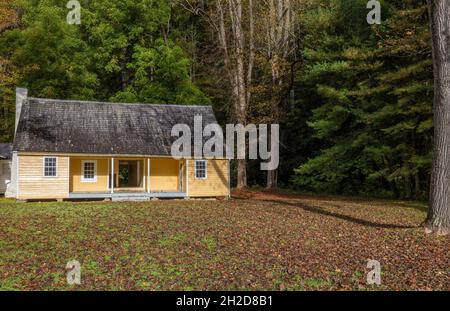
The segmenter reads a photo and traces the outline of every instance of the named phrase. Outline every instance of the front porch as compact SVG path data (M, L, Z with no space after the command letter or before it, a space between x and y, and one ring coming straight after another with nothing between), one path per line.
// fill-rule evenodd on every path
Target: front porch
M153 198L163 199L164 198L185 198L187 197L185 192L155 192L151 193L141 192L118 192L112 193L108 192L100 193L89 192L83 193L77 192L79 193L69 193L69 199L110 199L113 201L119 201L126 200L141 201L149 200Z
M69 161L70 171L69 199L110 199L114 201L127 200L149 200L152 198L183 198L187 197L186 161L169 158L156 158L108 157L92 157L71 157Z

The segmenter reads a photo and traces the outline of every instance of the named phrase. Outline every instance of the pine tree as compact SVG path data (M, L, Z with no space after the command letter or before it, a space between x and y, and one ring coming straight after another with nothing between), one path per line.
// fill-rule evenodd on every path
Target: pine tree
M398 2L385 7L386 18L381 25L368 26L363 19L364 1L357 2L335 1L326 6L320 4L308 20L311 33L323 33L322 37L312 47L307 47L304 52L308 64L300 82L301 87L316 88L309 97L316 102L312 117L308 124L314 131L314 136L320 151L299 167L296 171L295 183L299 186L311 190L344 193L422 198L426 196L429 177L432 123L431 118L431 101L432 93L430 52L426 10L423 1L411 1L407 4Z

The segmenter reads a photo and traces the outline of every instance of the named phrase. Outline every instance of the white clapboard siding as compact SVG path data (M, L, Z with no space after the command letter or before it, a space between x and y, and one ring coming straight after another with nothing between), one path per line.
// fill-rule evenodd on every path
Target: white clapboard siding
M228 160L216 159L207 160L207 177L204 179L195 179L195 160L188 160L188 196L193 197L205 197L228 196L229 192L228 185L229 176L228 175Z
M19 156L18 163L19 161L18 196L19 199L43 199L66 198L69 196L69 157L57 157L57 177L44 177L43 170L43 161L44 156Z

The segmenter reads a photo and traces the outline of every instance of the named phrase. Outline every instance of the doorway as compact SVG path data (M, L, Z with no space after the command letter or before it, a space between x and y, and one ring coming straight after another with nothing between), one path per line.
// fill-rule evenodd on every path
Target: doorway
M135 160L119 160L119 164L118 179L119 188L137 188L142 187L141 161Z

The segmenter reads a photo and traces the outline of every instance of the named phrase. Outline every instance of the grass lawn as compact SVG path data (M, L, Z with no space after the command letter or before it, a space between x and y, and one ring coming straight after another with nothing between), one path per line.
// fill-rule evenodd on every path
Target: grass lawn
M119 202L16 203L6 199L0 199L0 290L65 290L69 289L94 290L261 290L380 289L425 289L450 290L450 266L449 237L426 236L420 226L426 214L425 204L399 201L379 201L367 199L282 195L240 192L230 201L182 200L127 203ZM367 262L370 258L381 262L382 286L366 285ZM65 266L69 260L78 260L81 264L81 285L67 285Z

